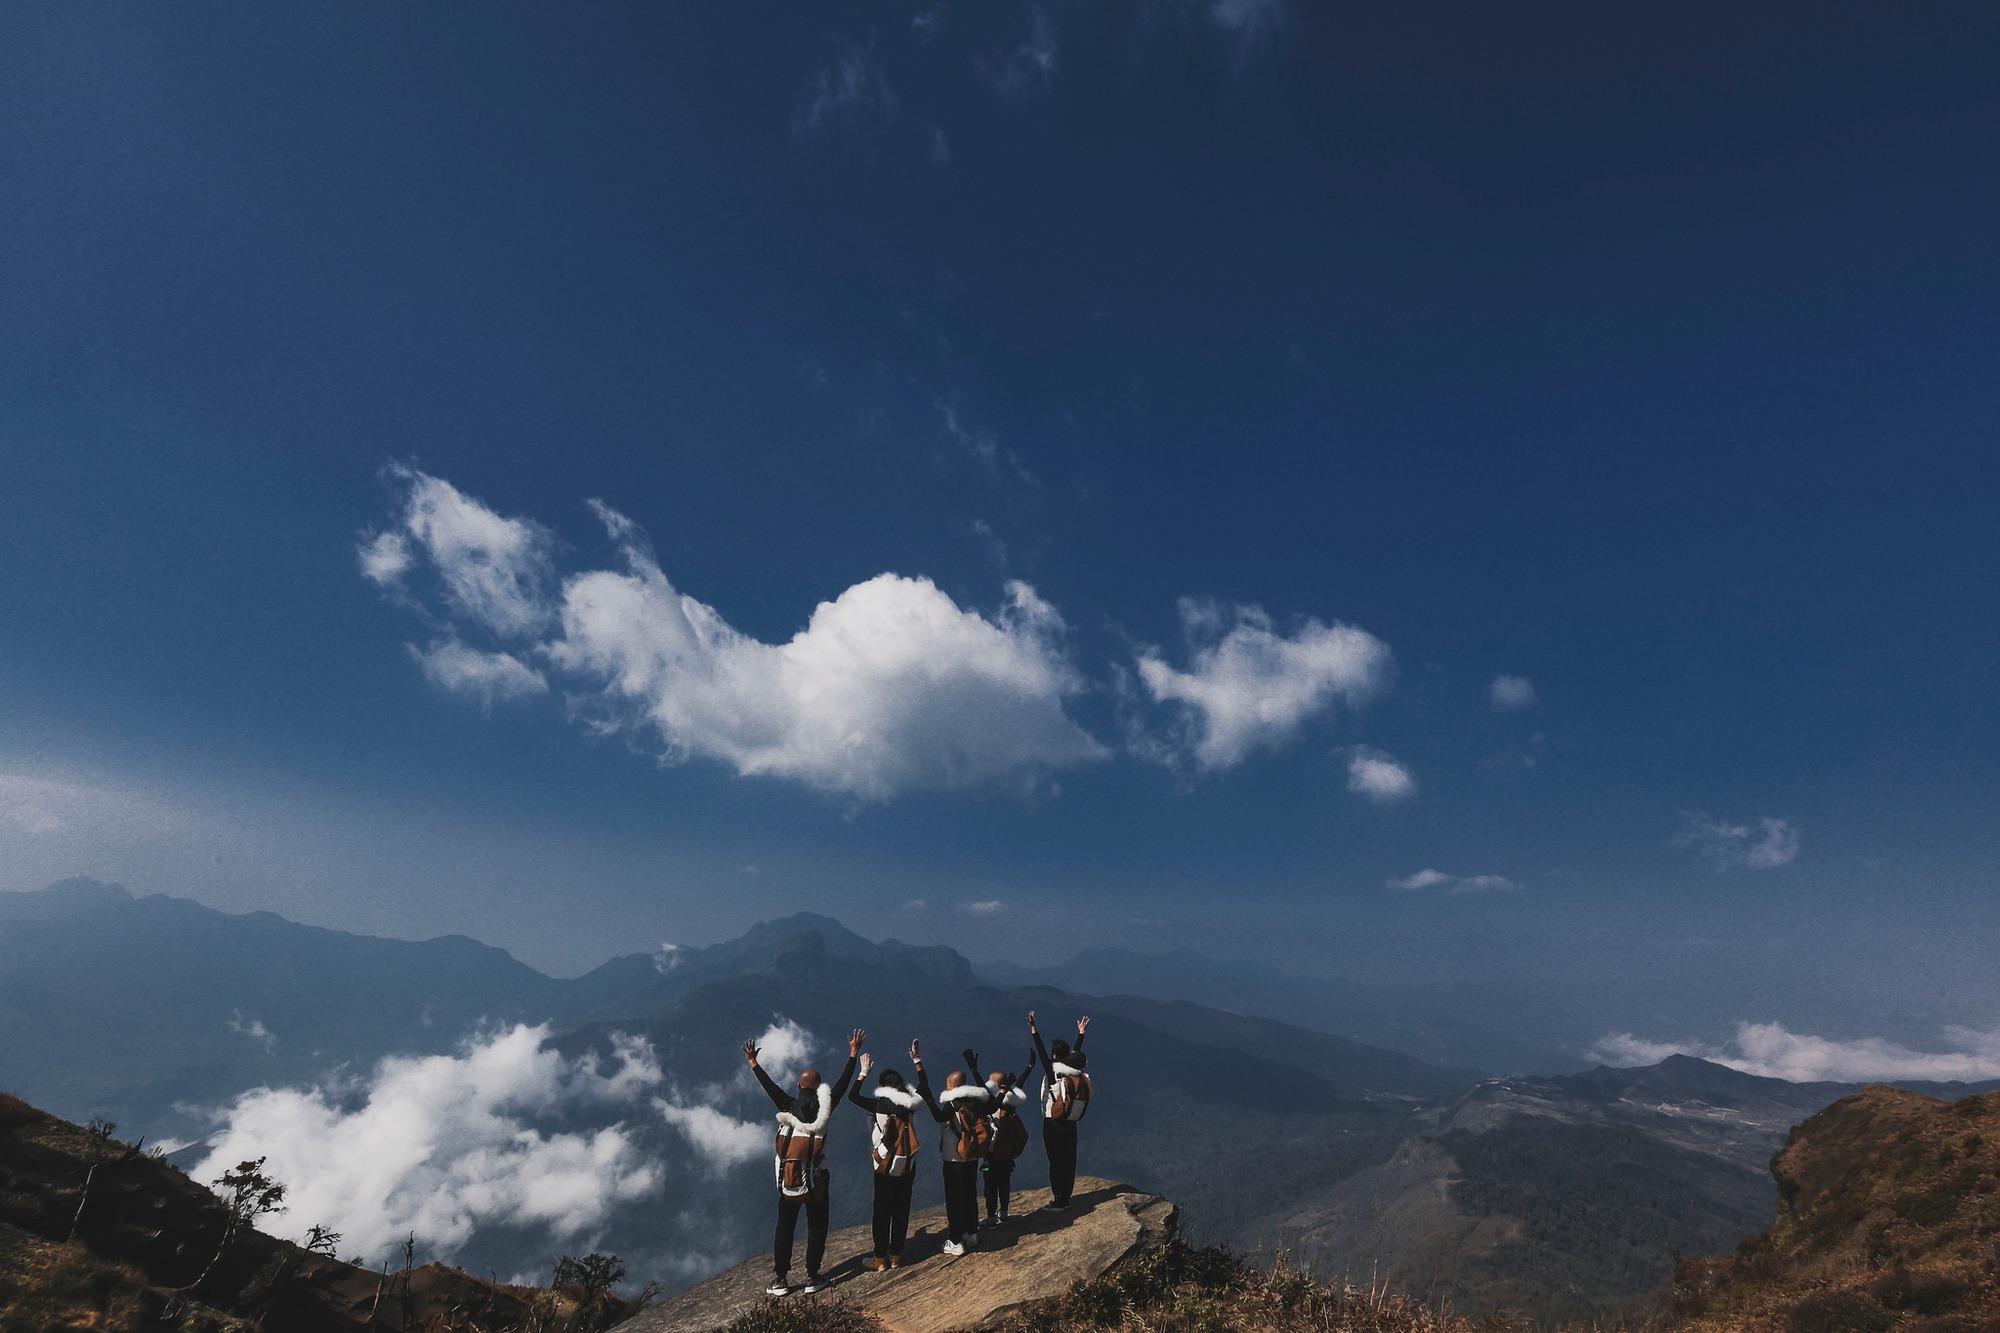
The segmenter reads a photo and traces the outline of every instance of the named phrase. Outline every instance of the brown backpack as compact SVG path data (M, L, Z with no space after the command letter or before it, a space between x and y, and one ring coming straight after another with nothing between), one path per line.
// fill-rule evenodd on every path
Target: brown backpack
M1045 1099L1045 1117L1054 1120L1079 1121L1088 1112L1091 1096L1091 1082L1088 1074L1080 1072L1057 1074L1048 1084Z
M1016 1160L1027 1147L1030 1140L1029 1132L1021 1116L1011 1107L1003 1106L991 1113L988 1118L993 1128L993 1138L990 1155L995 1162L1010 1162Z
M957 1149L960 1160L971 1161L987 1156L991 1149L994 1138L994 1127L980 1107L962 1104L955 1109L956 1125L958 1133Z
M824 1174L824 1135L794 1129L787 1125L779 1129L776 1140L776 1179L781 1196L797 1198L809 1194Z
M878 1111L875 1117L871 1156L875 1174L899 1178L909 1173L919 1148L919 1138L910 1116Z

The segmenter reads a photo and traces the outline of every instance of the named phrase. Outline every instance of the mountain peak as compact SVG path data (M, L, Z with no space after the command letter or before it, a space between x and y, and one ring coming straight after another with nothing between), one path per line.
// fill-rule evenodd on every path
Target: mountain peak
M121 884L104 882L85 876L74 876L57 882L41 890L0 894L0 920L55 920L132 903L135 897Z

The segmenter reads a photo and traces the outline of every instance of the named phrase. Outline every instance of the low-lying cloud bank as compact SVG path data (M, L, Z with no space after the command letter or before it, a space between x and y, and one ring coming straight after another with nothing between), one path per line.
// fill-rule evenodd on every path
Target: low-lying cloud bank
M610 1059L565 1057L546 1046L547 1027L519 1025L470 1040L454 1055L385 1058L364 1079L304 1088L260 1088L244 1093L216 1114L220 1129L192 1176L210 1181L240 1161L265 1157L267 1174L287 1187L287 1209L265 1227L298 1240L315 1223L343 1233L345 1252L384 1256L412 1230L427 1249L451 1257L484 1225L542 1227L560 1242L585 1237L603 1225L618 1205L648 1196L662 1185L662 1172L624 1124L574 1132L550 1128L544 1121L583 1109L635 1106L663 1077L655 1052L643 1039L619 1037Z
M1946 1027L1942 1033L1955 1049L1936 1052L1916 1051L1881 1038L1833 1039L1788 1031L1781 1023L1739 1023L1733 1042L1724 1047L1696 1041L1653 1042L1625 1033L1608 1034L1592 1048L1591 1057L1611 1066L1626 1067L1654 1064L1674 1054L1694 1056L1751 1074L1797 1082L1862 1082L1884 1080L1974 1081L2000 1079L2000 1032L1983 1032L1961 1027Z
M355 552L362 575L425 622L427 641L408 650L434 687L491 706L559 692L577 718L597 732L644 738L666 762L713 759L746 776L772 776L871 801L908 791L1003 786L1040 790L1053 773L1110 758L1113 752L1067 713L1090 686L1069 655L1065 618L1026 581L1008 581L1001 605L988 612L960 605L928 579L883 572L820 604L785 643L764 643L734 628L718 609L682 592L667 578L638 525L598 501L590 504L617 552L616 567L558 574L556 535L531 519L505 517L441 479L398 465L388 470L397 505L388 526L363 536ZM1307 722L1343 704L1357 708L1387 688L1394 665L1388 645L1359 627L1305 618L1282 629L1259 607L1189 599L1180 606L1186 653L1177 665L1157 648L1140 647L1132 660L1151 716L1134 729L1132 752L1186 772L1215 773L1292 740ZM1417 790L1409 771L1384 754L1356 751L1349 764L1349 790L1376 801L1401 800Z

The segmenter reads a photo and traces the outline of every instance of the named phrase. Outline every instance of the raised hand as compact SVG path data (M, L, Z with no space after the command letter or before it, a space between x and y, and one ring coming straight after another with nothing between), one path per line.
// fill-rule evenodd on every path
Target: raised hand
M742 1049L748 1063L752 1066L756 1066L759 1049L753 1040L748 1040L743 1043Z
M909 1049L909 1054L911 1059L914 1064L921 1066L921 1060L919 1048L919 1040L913 1039L910 1044Z
M861 1081L865 1083L874 1065L872 1055L862 1054L860 1058L858 1073Z
M850 1053L850 1058L854 1058L860 1054L861 1047L865 1039L865 1031L858 1028L852 1031L849 1041Z
M1089 1017L1083 1017L1078 1019L1077 1024L1077 1032L1080 1039L1087 1033L1087 1031L1090 1021Z
M971 1048L967 1048L962 1051L962 1055L968 1065L976 1069L978 1066L978 1056L975 1050Z
M1030 1010L1028 1014L1028 1023L1031 1033L1038 1035L1038 1030L1035 1011Z

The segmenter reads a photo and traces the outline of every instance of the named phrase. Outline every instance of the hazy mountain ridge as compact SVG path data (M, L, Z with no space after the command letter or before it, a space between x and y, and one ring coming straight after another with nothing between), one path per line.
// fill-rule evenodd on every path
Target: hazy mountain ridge
M1405 1053L1436 1064L1500 1071L1572 1072L1589 1064L1550 1035L1551 1023L1517 1002L1497 1006L1481 987L1439 988L1372 986L1344 979L1293 975L1261 963L1212 958L1188 951L1155 956L1116 947L1084 950L1059 965L1029 968L1001 960L975 964L980 977L999 986L1052 985L1095 994L1132 994L1164 1001L1192 1001L1246 1015L1275 1019ZM1504 1025L1491 1021L1498 1015L1514 1020Z

